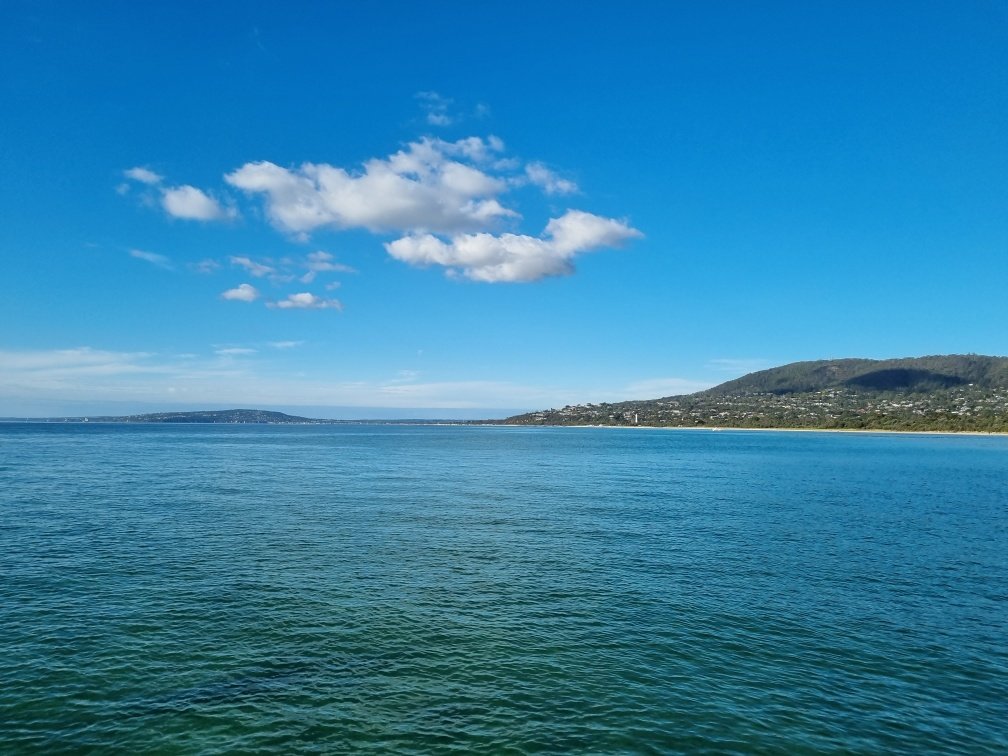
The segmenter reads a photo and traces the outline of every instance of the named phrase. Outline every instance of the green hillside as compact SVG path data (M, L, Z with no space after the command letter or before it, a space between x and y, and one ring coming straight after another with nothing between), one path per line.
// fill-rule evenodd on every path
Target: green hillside
M830 388L847 387L869 391L898 391L925 392L972 384L984 388L1008 388L1008 358L973 355L946 355L883 360L853 359L827 360L794 363L749 374L709 390L711 394L727 395L746 392L782 394L821 391Z
M702 392L651 400L566 406L512 417L503 422L524 425L635 425L683 427L800 428L1008 432L1008 358L973 355L950 355L883 360L849 359L800 362L752 373Z

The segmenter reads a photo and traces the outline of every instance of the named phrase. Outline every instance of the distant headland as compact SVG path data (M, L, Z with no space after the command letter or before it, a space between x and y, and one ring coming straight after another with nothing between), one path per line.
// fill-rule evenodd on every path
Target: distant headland
M215 410L160 412L116 416L104 415L78 416L64 416L33 418L10 417L0 418L4 422L44 422L138 424L239 424L286 425L423 424L462 424L466 422L452 419L357 419L353 420L314 418L292 415L281 412L256 409L227 409Z

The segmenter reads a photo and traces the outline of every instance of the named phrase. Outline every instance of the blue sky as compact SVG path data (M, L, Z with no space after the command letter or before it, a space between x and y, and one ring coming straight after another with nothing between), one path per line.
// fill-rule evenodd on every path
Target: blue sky
M7 3L0 26L0 260L0 416L255 406L334 416L491 416L510 411L689 392L758 369L797 360L958 353L1008 354L1008 6L1004 3L238 3Z

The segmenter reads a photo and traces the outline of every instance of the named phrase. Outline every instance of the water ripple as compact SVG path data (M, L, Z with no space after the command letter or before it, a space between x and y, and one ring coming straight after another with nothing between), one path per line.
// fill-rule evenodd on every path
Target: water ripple
M6 752L224 752L761 753L1002 753L1008 750L1008 559L1008 444L1002 439L924 439L863 436L467 428L30 426L0 425L0 750Z

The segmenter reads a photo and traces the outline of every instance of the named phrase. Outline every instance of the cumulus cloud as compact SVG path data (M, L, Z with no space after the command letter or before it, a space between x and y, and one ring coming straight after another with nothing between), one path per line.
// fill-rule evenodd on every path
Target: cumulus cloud
M548 195L566 195L578 192L578 186L574 182L560 177L540 162L526 164L525 171L526 176L531 183L539 187Z
M269 307L280 309L334 309L342 311L343 307L341 301L334 299L325 299L308 292L303 292L290 295L285 299L269 303Z
M151 191L144 193L142 199L145 204L153 205L159 193L161 207L170 215L179 219L206 221L234 219L238 214L236 208L223 206L219 201L202 190L191 185L163 186L164 177L145 167L137 166L123 171L123 175L132 180L150 187ZM123 196L129 191L129 184L122 184L117 187L117 192Z
M259 296L258 290L250 284L244 283L237 287L226 291L221 294L221 297L226 300L250 302L255 301Z
M640 238L644 235L638 230L630 227L623 221L599 216L579 210L568 210L563 216L550 220L546 227L546 235L551 236L553 245L559 253L571 255L604 247L617 247L629 239Z
M629 226L626 222L575 210L570 210L559 218L551 219L541 237L515 234L494 235L486 233L456 235L446 242L430 234L410 235L386 244L386 249L392 257L417 266L440 265L474 280L488 282L529 282L551 276L568 275L574 271L572 259L578 254L604 247L617 247L628 240L642 236L641 232Z
M328 164L305 163L292 170L267 161L247 163L224 178L229 184L248 193L264 195L267 215L278 229L297 235L305 235L321 227L344 229L363 228L377 232L392 230L418 232L451 233L482 229L502 219L519 217L517 213L501 205L497 197L507 189L507 182L478 168L456 160L452 156L464 156L472 160L495 151L500 143L475 137L454 143L428 138L413 143L386 159L373 159L365 162L361 171L352 173Z
M362 229L394 239L383 246L392 257L414 265L441 265L450 273L478 281L529 281L573 273L575 256L602 247L616 247L643 234L622 221L572 209L551 220L539 236L516 232L521 216L508 202L508 193L517 186L536 186L549 196L579 193L578 185L537 160L529 162L505 155L505 143L495 135L450 141L428 136L409 143L393 154L364 161L356 169L311 162L286 167L266 160L245 163L223 176L226 183L260 206L269 224L294 239L305 242L314 231ZM357 272L320 249L302 256L287 255L256 260L247 256L230 256L230 264L274 285L337 287L339 283L321 280L325 275ZM126 172L129 177L153 186L142 197L148 204L158 201L174 217L206 221L239 217L228 195L214 196L191 185L163 185L160 175L138 166ZM337 307L340 303L303 292L266 303L276 309ZM430 114L446 112L451 101L433 92L420 92L416 96ZM209 273L213 267L207 260L194 269Z
M131 249L128 254L134 258L142 260L162 269L170 270L174 268L169 258L163 255L138 249Z
M199 189L190 185L180 186L163 189L161 203L163 208L171 216L182 219L208 221L230 219L236 217L237 213L233 208L225 208L218 201Z
M133 180L144 184L151 185L159 184L163 179L163 177L147 168L138 166L125 170L123 173L126 177Z

